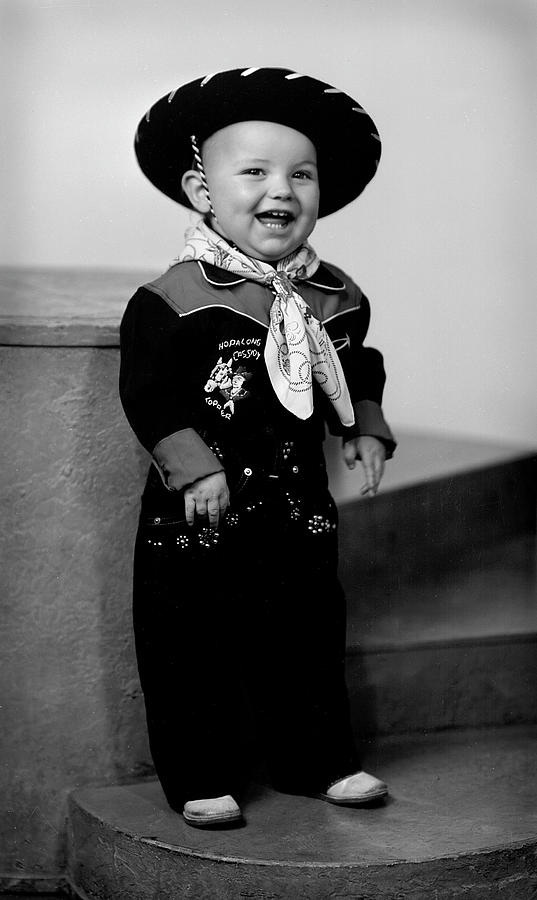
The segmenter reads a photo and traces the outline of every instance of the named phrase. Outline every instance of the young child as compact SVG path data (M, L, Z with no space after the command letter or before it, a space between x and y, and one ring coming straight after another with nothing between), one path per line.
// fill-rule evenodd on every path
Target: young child
M349 469L360 459L365 473L364 493L374 494L395 444L380 407L385 377L380 352L362 346L370 318L368 299L342 270L321 262L307 241L319 216L328 215L356 198L376 172L381 147L374 123L357 102L329 85L288 70L259 68L222 72L197 79L160 99L139 123L135 150L142 170L158 189L201 215L187 234L186 249L165 274L136 291L121 324L121 399L131 426L153 459L143 497L135 554L134 619L137 655L154 764L169 804L194 826L239 823L242 815L238 804L247 769L241 723L244 691L249 698L275 790L313 796L341 805L361 805L387 794L385 783L361 770L351 734L345 679L345 601L337 576L337 511L328 490L322 447L326 426L342 439L343 455Z

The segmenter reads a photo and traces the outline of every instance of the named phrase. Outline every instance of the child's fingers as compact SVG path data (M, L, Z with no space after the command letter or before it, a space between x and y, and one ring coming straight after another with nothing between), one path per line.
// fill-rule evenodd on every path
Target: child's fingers
M206 518L211 529L217 527L226 510L229 500L229 494L225 477L220 472L215 475L201 480L186 490L184 495L185 517L188 524L193 526L196 516Z
M226 491L225 495L220 497L219 510L220 508L220 518L222 519L225 514L229 504L229 495L227 491Z
M374 487L376 482L376 478L375 469L371 456L369 454L364 458L362 460L362 464L366 481L366 482L370 487Z
M376 452L374 456L373 460L376 473L378 478L382 478L385 466L385 452Z
M370 489L376 491L379 484L379 480L377 468L374 463L371 463L366 474L366 482Z
M344 460L347 466L351 470L355 469L356 462L356 455L357 451L355 441L349 441L344 444L343 448L343 452Z
M378 484L376 484L374 480L370 479L366 479L366 481L360 490L363 495L376 495L378 488Z
M365 478L365 483L360 491L364 495L368 494L373 496L377 493L382 475L383 469L382 459L376 454L369 455L362 460Z
M223 518L227 509L229 499L229 495L227 489L216 497L209 500L207 504L207 511L210 527L217 528L220 522Z
M218 526L220 514L220 504L218 499L217 499L207 501L207 511L209 526L213 528L217 528Z
M191 526L194 524L196 506L196 502L193 496L187 491L184 496L185 510L185 516L187 524Z

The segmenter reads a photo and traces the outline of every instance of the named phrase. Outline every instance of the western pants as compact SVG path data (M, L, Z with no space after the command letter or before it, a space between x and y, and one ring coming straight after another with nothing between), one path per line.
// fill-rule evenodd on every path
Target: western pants
M246 698L273 788L289 793L314 794L359 768L350 725L345 675L346 623L345 599L337 575L337 510L327 488L324 465L302 474L296 467L276 477L248 470L247 483L236 493L222 523L213 531L202 520L189 527L184 520L183 495L166 493L165 503L159 502L159 489L151 477L144 495L135 551L134 586L134 626L139 673L145 700L150 746L156 770L170 806L180 812L186 800L241 794L249 766L243 719Z

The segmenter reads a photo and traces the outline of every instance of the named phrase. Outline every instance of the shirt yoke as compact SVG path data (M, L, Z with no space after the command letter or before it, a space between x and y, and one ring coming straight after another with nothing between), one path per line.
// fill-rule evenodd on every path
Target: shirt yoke
M188 261L174 266L144 287L160 296L179 316L191 315L213 307L223 307L254 320L268 328L270 310L274 297L270 287L257 282L239 278L230 281L229 272L195 261ZM316 318L324 322L342 314L359 308L362 298L362 291L342 270L331 264L323 263L309 280L296 283L298 292L309 306ZM322 276L327 271L332 278ZM223 277L218 276L221 270Z

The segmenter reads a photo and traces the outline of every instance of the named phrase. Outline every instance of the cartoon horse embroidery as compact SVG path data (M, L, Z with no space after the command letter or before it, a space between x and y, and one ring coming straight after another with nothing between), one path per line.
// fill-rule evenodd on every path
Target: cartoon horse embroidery
M232 359L231 357L226 364L221 356L212 370L209 378L204 387L205 392L209 393L213 391L217 388L225 390L232 388Z

